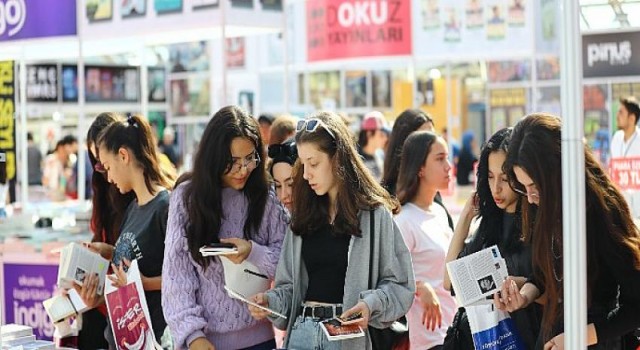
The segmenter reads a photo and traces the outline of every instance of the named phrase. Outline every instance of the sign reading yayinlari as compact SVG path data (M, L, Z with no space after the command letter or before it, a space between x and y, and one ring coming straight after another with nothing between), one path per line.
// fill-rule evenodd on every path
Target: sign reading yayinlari
M314 61L356 57L404 55L411 55L412 47L411 16L411 1L401 0L370 0L366 1L346 0L315 0L306 2L307 30L307 61Z
M636 76L640 75L640 31L634 32L618 32L610 34L590 34L582 36L582 48L583 78L606 77L631 76Z
M77 31L76 20L76 0L6 0L0 2L0 42L13 40L60 36L76 35Z

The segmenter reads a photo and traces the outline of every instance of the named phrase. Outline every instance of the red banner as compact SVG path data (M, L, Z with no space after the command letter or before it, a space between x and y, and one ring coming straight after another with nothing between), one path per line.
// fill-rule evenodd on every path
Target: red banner
M411 20L411 0L308 0L306 9L307 15L307 53L308 61L314 61L355 57L401 55L408 55L412 53Z
M623 190L640 190L640 157L629 157L625 158L612 158L609 164L609 168L611 179Z

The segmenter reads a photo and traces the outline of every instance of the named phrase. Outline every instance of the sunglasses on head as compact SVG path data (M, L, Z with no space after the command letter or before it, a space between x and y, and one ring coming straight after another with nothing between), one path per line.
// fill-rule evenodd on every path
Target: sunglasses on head
M107 172L102 163L98 161L94 166L94 171L99 172L97 173L105 174Z
M297 148L295 142L289 142L289 143L269 145L268 150L268 156L273 159L280 156L289 157L297 157Z
M335 141L336 138L332 131L328 127L321 119L314 118L307 119L298 121L296 129L298 133L304 130L308 132L315 132L320 125Z

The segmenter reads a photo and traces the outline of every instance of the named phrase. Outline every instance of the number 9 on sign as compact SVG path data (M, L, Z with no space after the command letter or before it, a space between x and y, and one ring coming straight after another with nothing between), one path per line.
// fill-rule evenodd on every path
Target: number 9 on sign
M0 35L3 35L9 26L8 36L13 36L21 30L24 24L26 17L26 6L24 0L8 0L5 2L0 2Z

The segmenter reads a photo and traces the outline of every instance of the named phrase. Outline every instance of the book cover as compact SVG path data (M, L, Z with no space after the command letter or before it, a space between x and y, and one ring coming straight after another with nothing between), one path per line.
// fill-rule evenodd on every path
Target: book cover
M333 341L362 337L365 335L361 327L355 324L343 325L339 320L334 318L320 322L321 327L328 339L328 340Z

